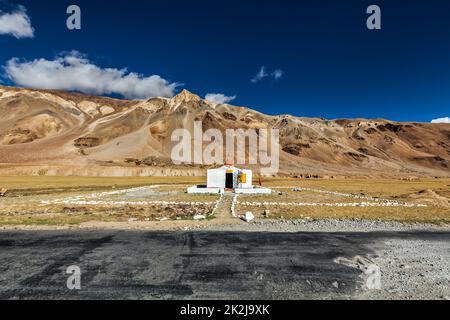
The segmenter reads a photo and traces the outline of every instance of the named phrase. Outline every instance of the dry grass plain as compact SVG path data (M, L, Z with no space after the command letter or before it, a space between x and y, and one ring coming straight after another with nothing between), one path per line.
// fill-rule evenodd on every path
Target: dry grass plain
M113 191L143 186L156 185L155 193L128 197L126 201L168 201L215 202L219 197L214 195L189 195L184 193L185 187L195 184L204 183L204 178L198 177L127 177L115 178L93 177L52 177L42 176L0 177L0 188L8 189L7 196L0 198L0 225L78 225L82 223L95 221L106 222L118 222L133 219L140 221L152 221L164 218L175 220L192 219L193 214L205 214L212 210L212 206L193 206L182 209L172 205L160 206L139 206L123 204L113 205L91 205L43 204L41 202L80 196L88 196L94 193ZM315 179L267 178L262 181L264 186L272 187L276 192L269 196L240 196L238 202L254 201L259 202L292 202L341 203L357 201L351 198L342 197L309 191L294 192L291 188L300 187L387 199L417 204L426 204L427 207L319 207L275 206L260 207L237 205L238 214L250 211L260 218L265 209L270 210L270 218L296 219L301 218L339 218L366 219L411 222L450 223L450 179L423 179L410 181L391 179ZM113 201L121 201L122 196L116 194L107 199Z
M450 223L450 179L438 179L432 178L412 180L388 179L331 179L303 180L274 178L267 181L267 185L274 187L290 187L295 186L320 190L351 194L418 204L424 204L428 207L414 207L410 208L404 207L297 207L293 206L287 207L268 206L264 207L240 206L239 211L251 211L259 217L266 209L270 211L270 218L284 218L288 219L303 218L321 219L322 218L383 220L388 221L397 221L409 223L417 222L428 223ZM358 200L342 197L330 196L308 191L294 192L290 189L279 188L284 194L278 197L277 202L357 202ZM273 201L273 196L268 197L252 198L245 196L240 199L241 202L248 201Z

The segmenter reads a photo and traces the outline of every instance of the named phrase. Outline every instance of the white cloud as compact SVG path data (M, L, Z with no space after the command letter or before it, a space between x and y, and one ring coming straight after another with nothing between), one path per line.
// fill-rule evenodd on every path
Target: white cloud
M445 118L440 118L432 120L431 123L450 123L450 117L443 117Z
M284 73L281 69L278 69L274 71L272 75L273 75L274 79L277 80L282 78Z
M19 6L17 10L11 13L5 13L0 10L0 34L11 35L19 39L22 38L34 38L34 29L32 28L30 19L26 12L25 7Z
M283 72L281 69L277 69L271 73L267 72L265 66L262 66L258 72L251 80L252 83L256 83L264 79L264 78L271 77L275 80L277 80L281 79L284 73Z
M217 104L225 104L230 102L237 98L235 97L237 96L227 96L223 94L212 93L208 93L207 95L206 93L205 99L210 102Z
M265 66L262 66L259 71L251 81L254 83L256 83L269 76L269 75L266 71Z
M55 89L84 92L84 93L101 95L108 94L117 94L130 99L142 99L160 96L163 97L173 97L176 88L181 84L175 83L171 83L157 75L145 77L140 74L129 72L125 69L106 68L102 68L92 63L84 56L78 52L74 51L57 57L53 60L39 59L31 61L21 61L16 58L9 60L4 68L9 79L17 85L34 88L49 89Z

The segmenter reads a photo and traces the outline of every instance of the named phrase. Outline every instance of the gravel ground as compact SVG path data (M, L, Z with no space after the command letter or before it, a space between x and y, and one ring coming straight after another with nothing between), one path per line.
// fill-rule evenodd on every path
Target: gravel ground
M385 241L383 246L375 249L377 256L373 258L373 262L380 268L381 274L381 290L369 290L361 292L361 298L368 299L392 299L399 300L422 299L439 299L450 300L450 243L431 239L426 240L412 239L397 239L393 238Z
M450 224L442 224L404 223L389 221L378 221L358 219L323 219L317 220L313 219L289 220L256 220L250 223L247 223L239 219L230 217L229 219L214 219L206 221L194 221L186 220L180 221L172 220L161 222L157 221L117 222L96 222L96 221L74 225L63 226L41 225L1 226L0 230L111 230L159 230L163 231L172 230L176 231L180 230L184 231L195 230L222 231L275 232L365 232L388 231L412 231L417 230L440 231L450 231Z
M403 223L391 221L377 221L357 219L329 219L311 220L304 219L302 220L258 220L248 224L243 223L239 224L217 225L204 228L208 230L228 231L277 232L363 232L386 231L405 231L420 230L441 231L443 230L450 231L450 225L442 225L415 223Z

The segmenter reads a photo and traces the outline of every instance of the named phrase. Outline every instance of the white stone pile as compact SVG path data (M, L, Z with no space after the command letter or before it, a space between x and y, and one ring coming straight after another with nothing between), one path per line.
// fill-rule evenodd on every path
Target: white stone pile
M241 218L245 221L249 223L250 222L254 220L255 218L255 217L252 212L246 212L244 216Z

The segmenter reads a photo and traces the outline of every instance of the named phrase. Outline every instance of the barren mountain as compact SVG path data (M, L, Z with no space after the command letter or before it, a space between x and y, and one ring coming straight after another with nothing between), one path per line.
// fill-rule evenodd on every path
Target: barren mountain
M119 175L191 175L204 173L204 167L191 165L174 165L170 159L171 150L176 143L171 141L172 132L181 127L193 132L193 121L202 121L204 131L213 127L223 132L229 128L253 129L275 128L280 130L280 174L311 176L425 176L450 176L450 124L401 123L384 120L350 119L331 120L295 117L287 115L268 116L248 108L228 105L214 105L185 90L171 99L159 98L132 101L47 90L36 90L0 87L0 174Z

